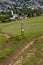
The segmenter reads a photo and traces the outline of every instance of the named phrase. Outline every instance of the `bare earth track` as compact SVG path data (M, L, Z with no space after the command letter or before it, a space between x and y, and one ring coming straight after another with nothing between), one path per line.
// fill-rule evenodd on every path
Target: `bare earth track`
M2 32L0 32L0 34L2 34L7 38L11 38L12 36L6 33Z
M39 34L41 35L34 37L28 41L27 42L22 48L16 51L16 53L14 53L11 55L6 59L1 62L0 61L0 65L13 65L13 61L14 63L20 55L31 45L35 42L36 38L43 38L43 34Z

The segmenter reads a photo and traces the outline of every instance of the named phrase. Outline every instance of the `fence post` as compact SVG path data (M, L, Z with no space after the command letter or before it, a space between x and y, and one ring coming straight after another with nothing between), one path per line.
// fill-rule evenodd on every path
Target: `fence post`
M21 25L21 34L23 37L24 33L24 22L22 20Z

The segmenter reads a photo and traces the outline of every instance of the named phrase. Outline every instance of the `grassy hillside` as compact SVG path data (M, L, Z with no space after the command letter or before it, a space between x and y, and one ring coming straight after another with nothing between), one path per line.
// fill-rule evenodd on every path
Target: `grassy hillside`
M9 39L5 36L2 34L0 34L0 61L7 57L14 52L16 52L16 50L21 48L25 43L26 41L32 37L43 33L43 16L39 16L41 17L28 18L30 19L16 21L7 23L1 23L0 21L0 32L8 33L9 34L13 36L11 37L13 38ZM25 30L24 35L26 36L21 37L23 36L19 36L21 35L21 21L25 22L24 23L24 28Z
M21 33L21 21L25 22L24 23L24 27L25 31L24 30L25 35L34 34L35 32L35 34L39 33L37 34L42 33L43 33L43 16L39 16L41 17L35 17L24 20L21 20L8 23L0 23L0 31L7 33L8 33L14 36L15 35L20 35Z
M11 53L15 52L21 48L22 48L22 47L25 43L27 39L26 37L18 36L19 37L14 37L10 39L8 39L5 35L1 34L0 35L0 61L1 61L9 56L11 55L9 54L13 54Z

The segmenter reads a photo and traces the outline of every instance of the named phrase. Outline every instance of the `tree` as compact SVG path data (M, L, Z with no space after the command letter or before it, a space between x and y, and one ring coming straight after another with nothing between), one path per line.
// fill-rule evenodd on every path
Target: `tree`
M27 12L29 17L32 17L34 12L35 11L30 8Z
M41 15L41 13L42 13L40 9L36 10L35 11L35 12L37 16Z

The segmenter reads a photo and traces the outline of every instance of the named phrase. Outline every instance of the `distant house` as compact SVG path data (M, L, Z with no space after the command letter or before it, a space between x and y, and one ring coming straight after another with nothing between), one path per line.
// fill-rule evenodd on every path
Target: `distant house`
M27 19L28 17L28 15L26 14L21 14L20 19Z
M13 10L11 10L11 13L9 19L10 21L17 20L18 19L18 15L17 14L13 14Z
M2 8L1 10L0 8L0 13L3 12Z
M16 9L22 9L22 7L18 6L20 7L16 7Z

